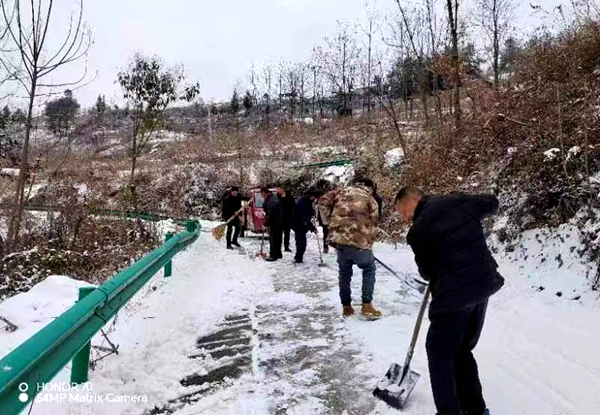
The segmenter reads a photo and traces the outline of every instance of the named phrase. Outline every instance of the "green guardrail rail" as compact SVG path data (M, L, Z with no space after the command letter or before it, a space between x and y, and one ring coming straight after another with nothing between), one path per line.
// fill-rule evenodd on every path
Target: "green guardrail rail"
M335 160L324 162L313 163L300 165L291 166L291 168L297 168L295 169L306 168L325 168L335 166L342 166L352 164L357 161L354 159L342 159L338 160Z
M184 226L188 219L182 218L174 218L165 214L159 213L141 212L117 210L105 209L91 209L89 212L90 215L104 216L123 217L134 219L138 218L144 220L157 222L160 221L172 219L175 223ZM24 206L24 210L30 212L60 212L60 208L55 206L29 205ZM12 209L13 205L0 205L0 209Z
M173 235L168 233L165 243L113 277L98 287L81 288L79 292L79 300L69 309L23 343L0 361L0 414L7 415L18 414L33 401L42 384L49 382L72 360L71 383L82 383L87 382L91 339L163 266L167 277L171 276L171 260L179 252L191 244L198 238L201 227L199 222L188 220L186 224L186 230Z

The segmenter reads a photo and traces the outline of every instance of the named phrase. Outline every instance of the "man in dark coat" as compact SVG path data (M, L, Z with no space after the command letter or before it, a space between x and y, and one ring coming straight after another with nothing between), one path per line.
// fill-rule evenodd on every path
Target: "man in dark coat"
M261 194L264 199L265 225L269 230L270 253L268 258L265 260L272 262L282 258L282 250L283 216L280 202L277 195L273 194L268 188L264 187L261 190Z
M287 192L283 186L278 186L277 191L279 200L281 205L283 222L283 243L285 252L291 252L290 247L290 239L292 218L295 204L295 200L293 196Z
M310 190L299 200L295 207L292 222L292 227L294 231L296 244L296 253L294 259L294 263L302 263L304 254L306 250L307 242L306 234L310 231L311 232L316 233L316 229L312 221L315 212L314 211L313 205L315 201L319 196L318 192L314 190Z
M227 234L226 232L227 249L233 249L233 246L240 247L238 240L240 232L240 222L239 213L238 213L242 206L242 198L237 187L234 186L230 188L227 194L223 199L222 214L223 221L229 220L232 216L236 215L236 217L227 224Z
M482 218L497 213L499 203L496 197L491 195L479 195L473 196L461 193L454 193L444 196L427 196L418 188L408 187L401 190L396 197L395 204L398 212L404 220L413 223L406 239L413 251L421 276L429 281L432 297L429 313L431 323L426 343L434 401L439 415L489 415L483 395L476 362L472 352L479 340L484 323L489 297L501 289L505 281L497 271L497 265L488 248L481 223Z

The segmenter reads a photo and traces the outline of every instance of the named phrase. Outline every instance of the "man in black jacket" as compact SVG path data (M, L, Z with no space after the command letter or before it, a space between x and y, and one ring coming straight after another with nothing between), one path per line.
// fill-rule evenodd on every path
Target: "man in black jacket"
M311 232L316 233L316 229L312 221L314 214L314 210L313 205L315 201L320 195L318 191L314 190L309 190L297 203L294 210L292 222L292 227L294 231L296 244L296 253L294 259L294 263L302 263L304 254L306 250L307 242L306 234L310 231Z
M272 262L282 258L282 254L281 250L282 246L283 220L283 216L280 202L277 195L273 194L266 186L261 189L261 194L264 199L265 225L269 230L270 253L268 258L265 260Z
M278 186L277 191L279 200L281 205L283 222L283 243L285 252L291 252L290 247L290 239L292 218L295 204L295 200L293 196L287 192L283 186Z
M227 195L223 198L222 217L225 222L235 215L237 216L227 224L227 234L226 232L227 249L233 249L233 246L240 247L238 241L238 237L240 233L240 218L238 213L242 206L242 198L237 187L230 187ZM231 237L233 232L233 238Z
M432 297L429 313L431 323L426 343L434 401L439 415L489 415L483 395L476 362L472 352L476 346L482 331L489 297L496 293L504 285L504 279L497 271L497 265L488 248L481 223L482 218L497 213L499 204L497 198L491 195L481 195L473 196L461 193L454 193L444 196L427 196L418 188L406 187L397 194L395 204L398 212L406 222L413 222L406 239L413 251L421 276L430 282Z

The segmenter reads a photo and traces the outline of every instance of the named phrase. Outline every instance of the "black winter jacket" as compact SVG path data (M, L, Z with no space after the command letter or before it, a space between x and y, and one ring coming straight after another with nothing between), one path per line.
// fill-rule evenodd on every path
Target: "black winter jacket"
M278 195L281 206L283 222L284 226L290 226L292 221L293 214L295 205L295 199L291 194L287 193L285 197L279 196Z
M224 198L223 201L222 217L225 222L232 217L242 206L242 202L243 198L238 193L238 196L234 197L230 194Z
M473 196L461 193L454 193L444 196L424 197L418 204L414 214L413 223L406 240L413 250L421 276L430 282L432 297L429 315L436 314L457 312L486 300L503 286L505 280L497 271L498 266L488 249L481 222L482 218L496 213L499 205L497 198L491 195L479 195Z
M317 230L311 220L314 216L314 212L313 203L309 197L303 196L298 202L295 207L292 222L292 229L296 232L305 233L309 231L313 232Z
M264 202L263 206L265 214L265 225L269 227L281 227L283 224L283 216L280 202L278 196L271 193Z

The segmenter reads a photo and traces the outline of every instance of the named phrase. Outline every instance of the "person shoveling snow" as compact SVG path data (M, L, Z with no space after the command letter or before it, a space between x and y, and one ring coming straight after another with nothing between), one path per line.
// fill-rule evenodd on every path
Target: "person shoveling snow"
M498 266L488 249L481 222L484 217L495 214L499 205L497 198L491 195L472 196L456 192L445 196L426 196L419 188L407 187L398 192L395 200L396 210L405 221L412 224L406 240L413 250L421 276L429 282L432 298L429 313L430 325L426 344L434 401L439 415L489 415L483 395L476 362L472 352L477 345L483 328L489 298L503 287L504 279L497 271Z
M303 262L303 258L307 247L307 240L306 236L309 231L316 234L317 230L312 221L314 215L313 202L319 197L319 193L315 190L310 189L305 195L300 198L293 211L292 221L291 225L295 235L296 249L296 253L293 261L298 264Z

